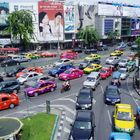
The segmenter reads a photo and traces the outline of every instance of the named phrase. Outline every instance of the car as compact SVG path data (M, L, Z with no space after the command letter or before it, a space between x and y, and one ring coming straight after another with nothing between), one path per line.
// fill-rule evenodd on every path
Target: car
M26 73L22 76L18 78L17 77L17 81L21 84L23 84L28 81L36 79L43 74L35 72L29 72L27 73Z
M108 85L105 90L104 93L104 103L107 104L113 104L113 105L117 103L120 103L121 101L120 92L118 87L113 85Z
M140 106L137 107L136 116L135 115L137 122L138 124L140 121Z
M111 56L121 56L123 53L124 52L120 50L116 50L109 55Z
M126 66L129 72L134 71L136 67L136 61L129 61Z
M112 71L112 67L102 67L100 71L100 75L101 79L105 79L109 77L110 75L111 77Z
M64 58L70 59L74 59L78 57L78 53L71 50L69 51L68 51L61 53L60 57L61 59Z
M114 130L120 132L124 132L128 133L132 135L134 133L135 129L135 119L132 107L130 104L117 104L116 103L114 112L113 116L114 126Z
M31 59L36 59L40 58L40 55L32 53L29 53L25 54L25 57Z
M33 96L37 96L41 94L43 94L49 91L51 91L51 92L55 90L57 86L56 83L57 82L47 81L40 81L36 83L30 87L26 88L25 89L24 91L26 95L32 97Z
M74 62L73 61L73 60L65 58L58 60L54 63L53 67L54 66L57 66L63 64L72 64L72 66Z
M21 71L16 74L16 78L22 77L22 76L28 72L32 72L43 73L44 72L42 68L40 67L29 67Z
M95 54L99 51L96 49L85 49L84 52L86 54Z
M79 69L83 69L82 70L88 66L92 63L96 64L100 64L102 62L98 59L94 59L96 60L85 60L79 64Z
M121 73L120 78L121 80L125 80L129 75L128 69L126 68L121 68L117 71Z
M128 55L128 59L131 61L135 60L138 54L136 53L138 52L130 52Z
M59 75L59 79L62 80L70 80L82 77L83 75L83 71L79 69L75 68L71 68L67 70L60 74Z
M123 42L122 41L116 49L117 50L123 51L127 46L127 43Z
M124 58L120 60L118 64L120 68L121 67L126 67L126 66L129 61L129 59L125 58Z
M83 52L83 48L77 47L79 48L74 48L73 51L78 53L82 53Z
M131 50L136 51L134 50L138 50L138 45L137 44L133 44L131 47Z
M109 50L109 46L105 45L101 45L103 46L99 46L98 49L97 47L98 51L105 51Z
M0 93L5 92L6 93L10 93L15 92L13 93L18 93L20 89L20 87L19 83L15 80L10 80L6 81L0 82Z
M43 52L39 55L42 57L56 57L57 56L56 53L46 51L44 52Z
M88 55L86 58L85 56L85 60L89 60L100 59L101 57L101 55L97 54L92 54Z
M92 89L90 88L82 88L82 90L81 88L77 97L76 106L77 111L79 109L83 109L81 110L85 109L83 110L87 109L91 110L92 108L93 93Z
M9 59L7 59L1 62L1 67L6 67L11 66L20 65L20 62L19 62L15 60Z
M95 117L93 112L92 111L84 110L82 111L77 111L77 112L74 123L72 125L71 131L69 136L69 140L89 140L94 139L94 135L95 123Z
M99 64L91 64L83 70L85 74L89 74L94 71L98 71L103 67Z
M2 76L0 76L0 82L3 82L4 80Z
M10 57L9 56L1 55L0 56L0 63L5 60L10 59Z
M8 77L12 77L16 76L17 73L25 69L25 67L23 66L18 66L13 69L6 71L6 76Z
M94 91L95 89L99 84L100 82L100 72L91 72L87 77L86 79L83 83L83 87L90 88L92 88Z
M112 73L112 76L111 83L109 84L114 85L120 87L121 85L120 79L121 73L118 71L116 71Z
M11 109L18 105L19 105L19 98L17 94L13 93L9 94L5 93L0 93L0 110L5 110L3 109L11 108Z
M58 77L59 75L60 74L67 70L71 68L75 68L73 65L69 64L65 65L64 64L57 66L49 70L48 73L50 76Z
M131 140L131 138L129 134L128 133L120 132L111 132L109 139L110 140Z
M112 56L114 57L110 57L106 59L106 64L110 64L117 63L120 61L120 58L116 56Z

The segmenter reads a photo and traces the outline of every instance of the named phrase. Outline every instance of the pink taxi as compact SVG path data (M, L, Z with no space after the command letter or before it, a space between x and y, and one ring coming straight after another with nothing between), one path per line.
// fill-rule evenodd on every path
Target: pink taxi
M70 68L72 69L67 70L59 75L59 79L62 80L70 80L82 77L83 75L83 71L79 69L75 68Z

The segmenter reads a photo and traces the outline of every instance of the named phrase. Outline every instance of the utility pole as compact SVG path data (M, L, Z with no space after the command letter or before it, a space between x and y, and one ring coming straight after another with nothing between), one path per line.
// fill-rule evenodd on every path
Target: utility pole
M60 37L60 25L59 23L58 30L58 45L57 43L58 47L57 49L58 53L58 57L60 54L60 40L59 35Z

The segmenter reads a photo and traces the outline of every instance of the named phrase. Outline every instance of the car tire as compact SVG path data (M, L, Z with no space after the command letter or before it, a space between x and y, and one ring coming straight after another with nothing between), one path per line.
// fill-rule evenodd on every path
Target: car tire
M50 91L53 92L54 90L54 88L51 88Z
M37 91L34 95L36 98L38 95Z
M10 108L12 109L16 106L14 104L10 104Z

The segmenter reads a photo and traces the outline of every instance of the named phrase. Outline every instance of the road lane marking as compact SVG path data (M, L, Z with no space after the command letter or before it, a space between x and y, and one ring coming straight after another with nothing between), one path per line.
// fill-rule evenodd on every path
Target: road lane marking
M66 120L71 123L73 123L73 120L70 118L66 116Z
M111 126L112 125L112 121L111 116L109 110L107 110L108 115Z
M70 129L69 129L66 127L64 127L64 132L69 133L70 133Z
M100 86L101 88L102 93L104 94L104 90L102 86Z
M64 101L70 101L74 103L75 103L75 100L70 98L66 98L62 97L62 98L55 99L50 102L61 101L61 100Z

